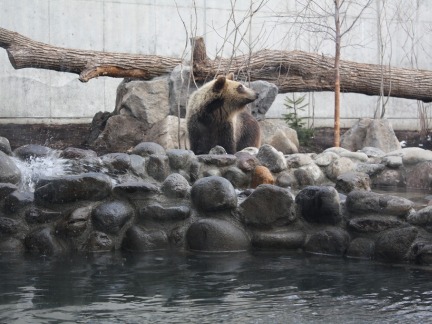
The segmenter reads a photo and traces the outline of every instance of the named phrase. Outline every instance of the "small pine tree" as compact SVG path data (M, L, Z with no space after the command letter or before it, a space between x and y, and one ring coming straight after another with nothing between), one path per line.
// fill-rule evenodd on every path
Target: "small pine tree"
M288 125L292 129L296 130L300 144L303 145L307 145L312 137L313 139L314 132L313 128L305 128L306 123L304 120L305 118L299 116L299 112L305 111L305 109L308 105L308 103L304 103L306 96L306 94L296 99L293 93L292 99L286 96L284 106L288 109L288 113L282 115L285 121Z

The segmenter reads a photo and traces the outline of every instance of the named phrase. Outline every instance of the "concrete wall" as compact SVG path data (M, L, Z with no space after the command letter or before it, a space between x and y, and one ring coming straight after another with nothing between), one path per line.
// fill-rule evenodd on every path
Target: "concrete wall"
M15 31L35 40L62 47L108 51L189 57L189 47L184 50L191 34L204 35L210 57L217 55L230 56L234 47L239 55L264 48L293 50L298 49L333 55L333 43L322 34L307 30L292 23L299 9L295 1L270 0L250 19L243 20L251 6L255 9L259 1L237 1L233 17L230 1L196 0L197 8L193 10L192 1L153 0L0 0L0 27ZM0 122L32 123L36 122L55 123L89 122L97 111L113 111L117 86L121 80L110 78L93 79L86 83L81 83L76 75L36 69L14 70L10 64L5 50L0 49ZM342 59L368 63L378 63L381 52L386 63L404 67L416 66L422 69L432 69L432 62L428 55L432 50L432 39L430 31L432 22L432 8L426 0L418 1L417 5L401 0L396 0L384 8L379 8L380 0L376 1L357 23L355 28L345 38ZM349 127L353 121L361 117L373 117L379 98L355 94L344 94L342 98L341 127ZM391 119L394 127L400 129L418 129L417 102L412 100L390 99L385 116ZM314 126L333 126L333 92L308 94L309 109L308 116L314 115ZM280 94L268 113L268 118L277 118L286 112L283 102L285 97ZM384 31L383 47L378 46L379 27ZM352 22L356 15L354 10L346 19ZM230 42L224 42L225 35L229 35ZM233 33L236 25L240 27L237 34ZM402 16L395 16L402 11Z

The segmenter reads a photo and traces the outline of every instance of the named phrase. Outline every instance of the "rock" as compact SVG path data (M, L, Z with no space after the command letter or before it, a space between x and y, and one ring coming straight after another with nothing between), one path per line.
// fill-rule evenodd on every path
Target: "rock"
M260 163L268 168L272 172L278 173L286 169L287 167L285 158L281 152L279 152L270 145L264 144L259 149L257 156L256 156Z
M0 151L0 182L4 183L19 184L19 183L21 179L21 172L19 169L10 157L4 153L5 152Z
M24 241L27 251L41 255L52 255L60 253L64 251L62 243L55 237L53 229L50 227L44 227L38 228L27 234Z
M278 87L275 85L265 81L259 80L257 81L250 82L249 87L250 88L259 94L258 99L253 102L249 105L251 114L258 120L265 120L265 115L271 106L275 99L278 93Z
M257 187L257 189L252 192L240 206L242 210L242 215L244 223L254 226L260 226L283 225L291 223L296 219L296 215L294 211L294 201L293 196L289 190L272 185L263 184Z
M365 147L357 151L360 152L364 153L369 157L383 157L386 153L382 150L376 147L372 147L369 146Z
M256 166L254 170L252 175L251 182L251 188L255 188L260 185L263 184L268 184L272 185L275 182L272 174L268 168L264 166Z
M123 227L134 215L134 210L132 206L125 202L121 201L109 201L99 204L92 212L92 222L95 228L98 230L108 234L118 234Z
M345 148L351 151L356 151L366 147L373 147L378 148L385 152L389 152L400 149L400 143L395 135L390 122L386 119L378 119L362 118L345 133L341 137L341 147Z
M351 159L345 157L341 157L341 158L334 160L329 166L325 168L325 173L328 178L333 181L336 181L338 176L344 173L351 171L355 168L355 164L351 160Z
M164 181L162 185L161 190L165 195L166 196L170 198L185 198L189 193L191 188L187 180L181 175L177 173L171 173Z
M209 176L211 177L202 178L196 181L192 187L191 192L191 200L198 210L205 211L217 211L233 209L237 207L237 196L234 188L230 182L225 178L214 176Z
M228 221L220 219L207 218L205 219L201 219L191 225L186 233L186 239L189 250L212 252L225 252L244 251L249 249L250 245L250 241L245 231L241 228Z
M148 157L147 170L148 175L154 178L155 180L160 181L164 181L169 174L170 170L169 169L169 161L167 156L165 155L164 155L153 154Z
M147 131L149 126L133 117L126 115L116 115L109 118L104 129L95 140L89 143L91 148L99 152L125 152L139 143L145 141L145 134Z
M284 154L289 154L298 153L298 148L288 137L283 130L277 130L274 135L273 135L269 141L269 145L270 145L276 149Z
M286 156L286 163L288 168L298 168L300 167L309 165L314 163L313 159L307 154L302 154L298 153L300 154L293 154Z
M3 208L5 212L11 214L16 212L22 208L29 205L33 203L34 199L34 194L31 192L25 191L14 191L5 198Z
M13 153L17 157L22 160L28 160L36 158L45 157L50 156L48 155L53 154L54 151L48 147L40 145L34 144L29 144L22 146L15 149Z
M105 233L96 231L95 231L91 233L84 246L84 250L91 252L99 252L110 251L114 249L115 248L113 240Z
M406 165L412 165L427 161L432 161L432 151L426 150L416 147L407 147L409 148L404 148L397 151L393 151L388 154L388 156L397 155L397 156L402 155L403 164Z
M184 220L189 217L190 213L190 208L187 206L178 206L164 207L156 203L154 203L143 207L140 211L140 218L145 219L150 219L161 222L174 221L179 221Z
M363 238L359 237L352 240L350 244L348 249L347 254L348 257L357 258L372 259L374 255L375 243L373 240L367 238Z
M146 173L146 159L138 155L134 154L130 154L129 156L130 162L129 170L128 171L137 176L140 178L146 178L147 174Z
M415 165L406 172L406 187L412 189L424 189L428 190L432 188L432 161L425 161Z
M169 247L168 238L165 232L161 230L146 230L138 226L131 226L126 232L122 242L121 246L123 250L144 252L145 251L165 250Z
M142 142L138 144L132 149L131 153L134 154L144 157L148 157L155 154L156 155L165 155L165 149L160 145L156 143L152 142Z
M48 177L42 178L36 183L34 195L36 201L46 202L55 204L72 202L80 200L92 200L96 201L106 198L111 192L111 179L105 175L96 173L86 173L79 175L67 175L59 177Z
M72 147L68 147L61 152L60 156L61 158L70 159L80 159L95 158L97 157L97 153L95 151L87 149L83 149Z
M222 146L216 145L215 147L211 148L209 152L207 153L210 155L220 155L227 154L226 150Z
M248 175L238 168L234 166L231 166L223 172L222 176L231 182L234 187L237 188L243 188L248 187L250 180Z
M431 265L432 263L432 244L430 243L419 242L415 244L414 243L413 249L414 259L417 264L424 265Z
M192 151L188 150L180 149L170 149L166 151L166 155L168 156L170 168L176 172L179 173L180 170L190 170L192 164L195 159L195 155Z
M331 228L329 229L323 230L315 233L311 235L309 239L305 245L305 251L307 252L320 254L335 255L344 256L349 246L350 240L349 234L342 229L338 228Z
M370 163L357 163L354 169L354 172L358 172L365 173L370 176L369 177L374 175L384 170L385 168L386 167L382 164Z
M300 171L303 173L297 174L295 172L295 175L300 185L301 184L318 184L322 182L326 179L324 174L321 169L316 165L313 163L311 164L302 166L298 169L293 172ZM304 179L308 179L309 180L304 180Z
M413 227L406 227L399 229L391 229L380 234L375 243L375 258L378 260L397 262L406 261L409 253L411 245L417 236L418 230Z
M374 216L370 216L358 217L351 219L348 223L348 229L361 233L372 233L381 232L393 228L400 227L407 224L392 216L381 216L378 215Z
M114 112L115 115L122 115L131 116L142 122L147 126L149 126L163 119L168 115L170 110L168 100L169 96L168 79L165 77L158 77L147 81L124 79L118 87L117 91L116 106Z
M21 254L25 252L25 247L22 241L13 237L10 237L0 241L0 252L3 253L8 253Z
M219 167L230 166L235 164L238 158L234 155L228 154L218 155L208 154L198 155L198 161L205 164Z
M369 176L365 173L355 172L349 172L339 175L337 178L335 187L337 191L347 194L354 190L362 190L369 191L371 190L370 185L370 180Z
M409 215L408 214L407 220L410 224L419 226L424 227L431 227L432 225L432 206L428 206L421 209L416 212Z
M61 212L44 209L39 208L35 207L32 207L25 212L25 218L27 223L30 224L38 224L49 223L58 220L63 216Z
M0 234L4 234L8 235L15 234L19 232L20 228L19 222L17 220L6 217L0 217ZM5 235L0 235L3 236Z
M383 164L389 168L396 169L401 168L399 167L403 166L403 161L402 156L395 155L391 156L392 155L383 157L382 162Z
M294 175L294 174L295 173L291 172L284 171L279 173L276 179L276 185L284 188L295 187L297 187L298 186L296 178Z
M102 156L101 155L101 160L104 166L107 167L108 171L112 173L113 174L125 174L130 168L131 164L131 160L129 155L125 153L109 153Z
M66 237L77 237L84 233L88 229L89 221L91 216L92 210L92 206L82 207L78 208L73 211L62 221L58 227L59 232L63 233Z
M251 171L255 169L255 167L259 165L259 162L257 158L251 154L246 152L241 151L236 153L235 154L235 155L237 159L237 167L241 170L246 172Z
M359 152L354 152L346 151L348 152L343 152L339 155L342 157L345 157L350 159L354 162L366 162L368 161L368 157L365 153Z
M293 174L296 180L297 186L301 188L305 186L310 186L315 184L315 182L313 178L310 173L305 170L301 169L298 169L294 170Z
M333 152L329 151L328 152L324 152L319 154L314 157L314 160L315 164L321 167L325 167L328 166L334 161L338 159L339 159L339 155Z
M382 171L372 176L371 179L373 185L379 187L405 187L406 185L406 178L405 173L400 170L387 169L383 169Z
M407 199L395 196L378 194L376 193L356 190L351 192L347 196L346 207L349 212L355 214L364 214L369 213L389 215L404 217L408 215L412 210L414 203Z
M300 216L308 222L313 223L334 225L340 223L342 216L340 210L340 204L338 192L333 187L323 186L309 186L300 191L296 197L295 201L299 209Z
M301 231L294 231L286 230L284 231L254 231L252 237L252 246L257 248L272 249L282 249L293 250L297 249L302 248L305 242L306 238L306 234Z
M158 122L152 125L150 129L146 133L144 137L146 141L149 141L157 143L164 147L166 149L179 149L183 147L189 147L189 140L186 129L186 120L183 118L179 118L175 116L166 116L165 118ZM178 138L180 133L180 139Z
M0 183L0 200L3 199L10 194L15 191L19 189L18 188L16 185L9 183Z
M261 128L262 136L262 145L266 144L270 144L273 140L274 135L281 131L291 143L295 145L298 150L299 146L299 142L296 130L290 128L283 120L279 119L267 119L265 120L260 120L259 123Z
M113 190L114 193L120 196L133 199L144 198L151 196L159 192L159 190L157 186L149 182L141 181L129 181L115 186Z
M0 151L6 154L7 155L11 155L12 153L12 152L9 140L7 138L3 137L0 136Z
M186 115L187 102L189 97L196 89L195 87L189 87L189 81L191 77L191 67L184 65L177 65L171 72L169 78L169 99L170 115L179 116L180 111L180 117L184 118Z

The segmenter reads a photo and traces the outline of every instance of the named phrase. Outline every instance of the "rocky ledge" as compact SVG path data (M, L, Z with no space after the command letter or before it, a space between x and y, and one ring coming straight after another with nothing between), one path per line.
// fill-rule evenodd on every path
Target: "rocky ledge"
M371 191L371 186L378 185L429 190L431 186L432 152L416 148L407 148L388 153L372 148L352 152L339 148L331 148L319 154L296 154L284 155L269 145L264 145L259 149L247 149L232 155L225 154L223 148L215 148L207 155L196 156L191 151L179 149L164 150L159 144L145 142L138 144L128 153L113 153L97 156L94 151L71 148L55 152L47 147L36 145L22 146L12 152L6 139L1 139L0 151L0 252L51 254L74 252L111 251L121 249L140 252L164 249L184 249L209 252L242 251L252 249L282 249L395 262L432 264L432 206L428 206L428 195L417 201ZM54 154L63 167L60 171L54 167L50 175L35 172L30 166L39 161L44 169L48 169L47 158Z

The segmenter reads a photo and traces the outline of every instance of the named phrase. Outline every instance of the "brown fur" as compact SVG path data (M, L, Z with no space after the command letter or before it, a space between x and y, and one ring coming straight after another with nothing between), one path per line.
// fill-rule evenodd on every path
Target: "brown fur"
M189 101L187 112L187 125L191 149L196 154L207 154L211 148L217 145L224 147L227 153L231 154L250 146L259 147L261 140L261 133L259 124L255 119L247 110L246 105L258 98L258 94L252 90L233 80L233 74L225 76L220 76L216 79L209 82L193 93Z

